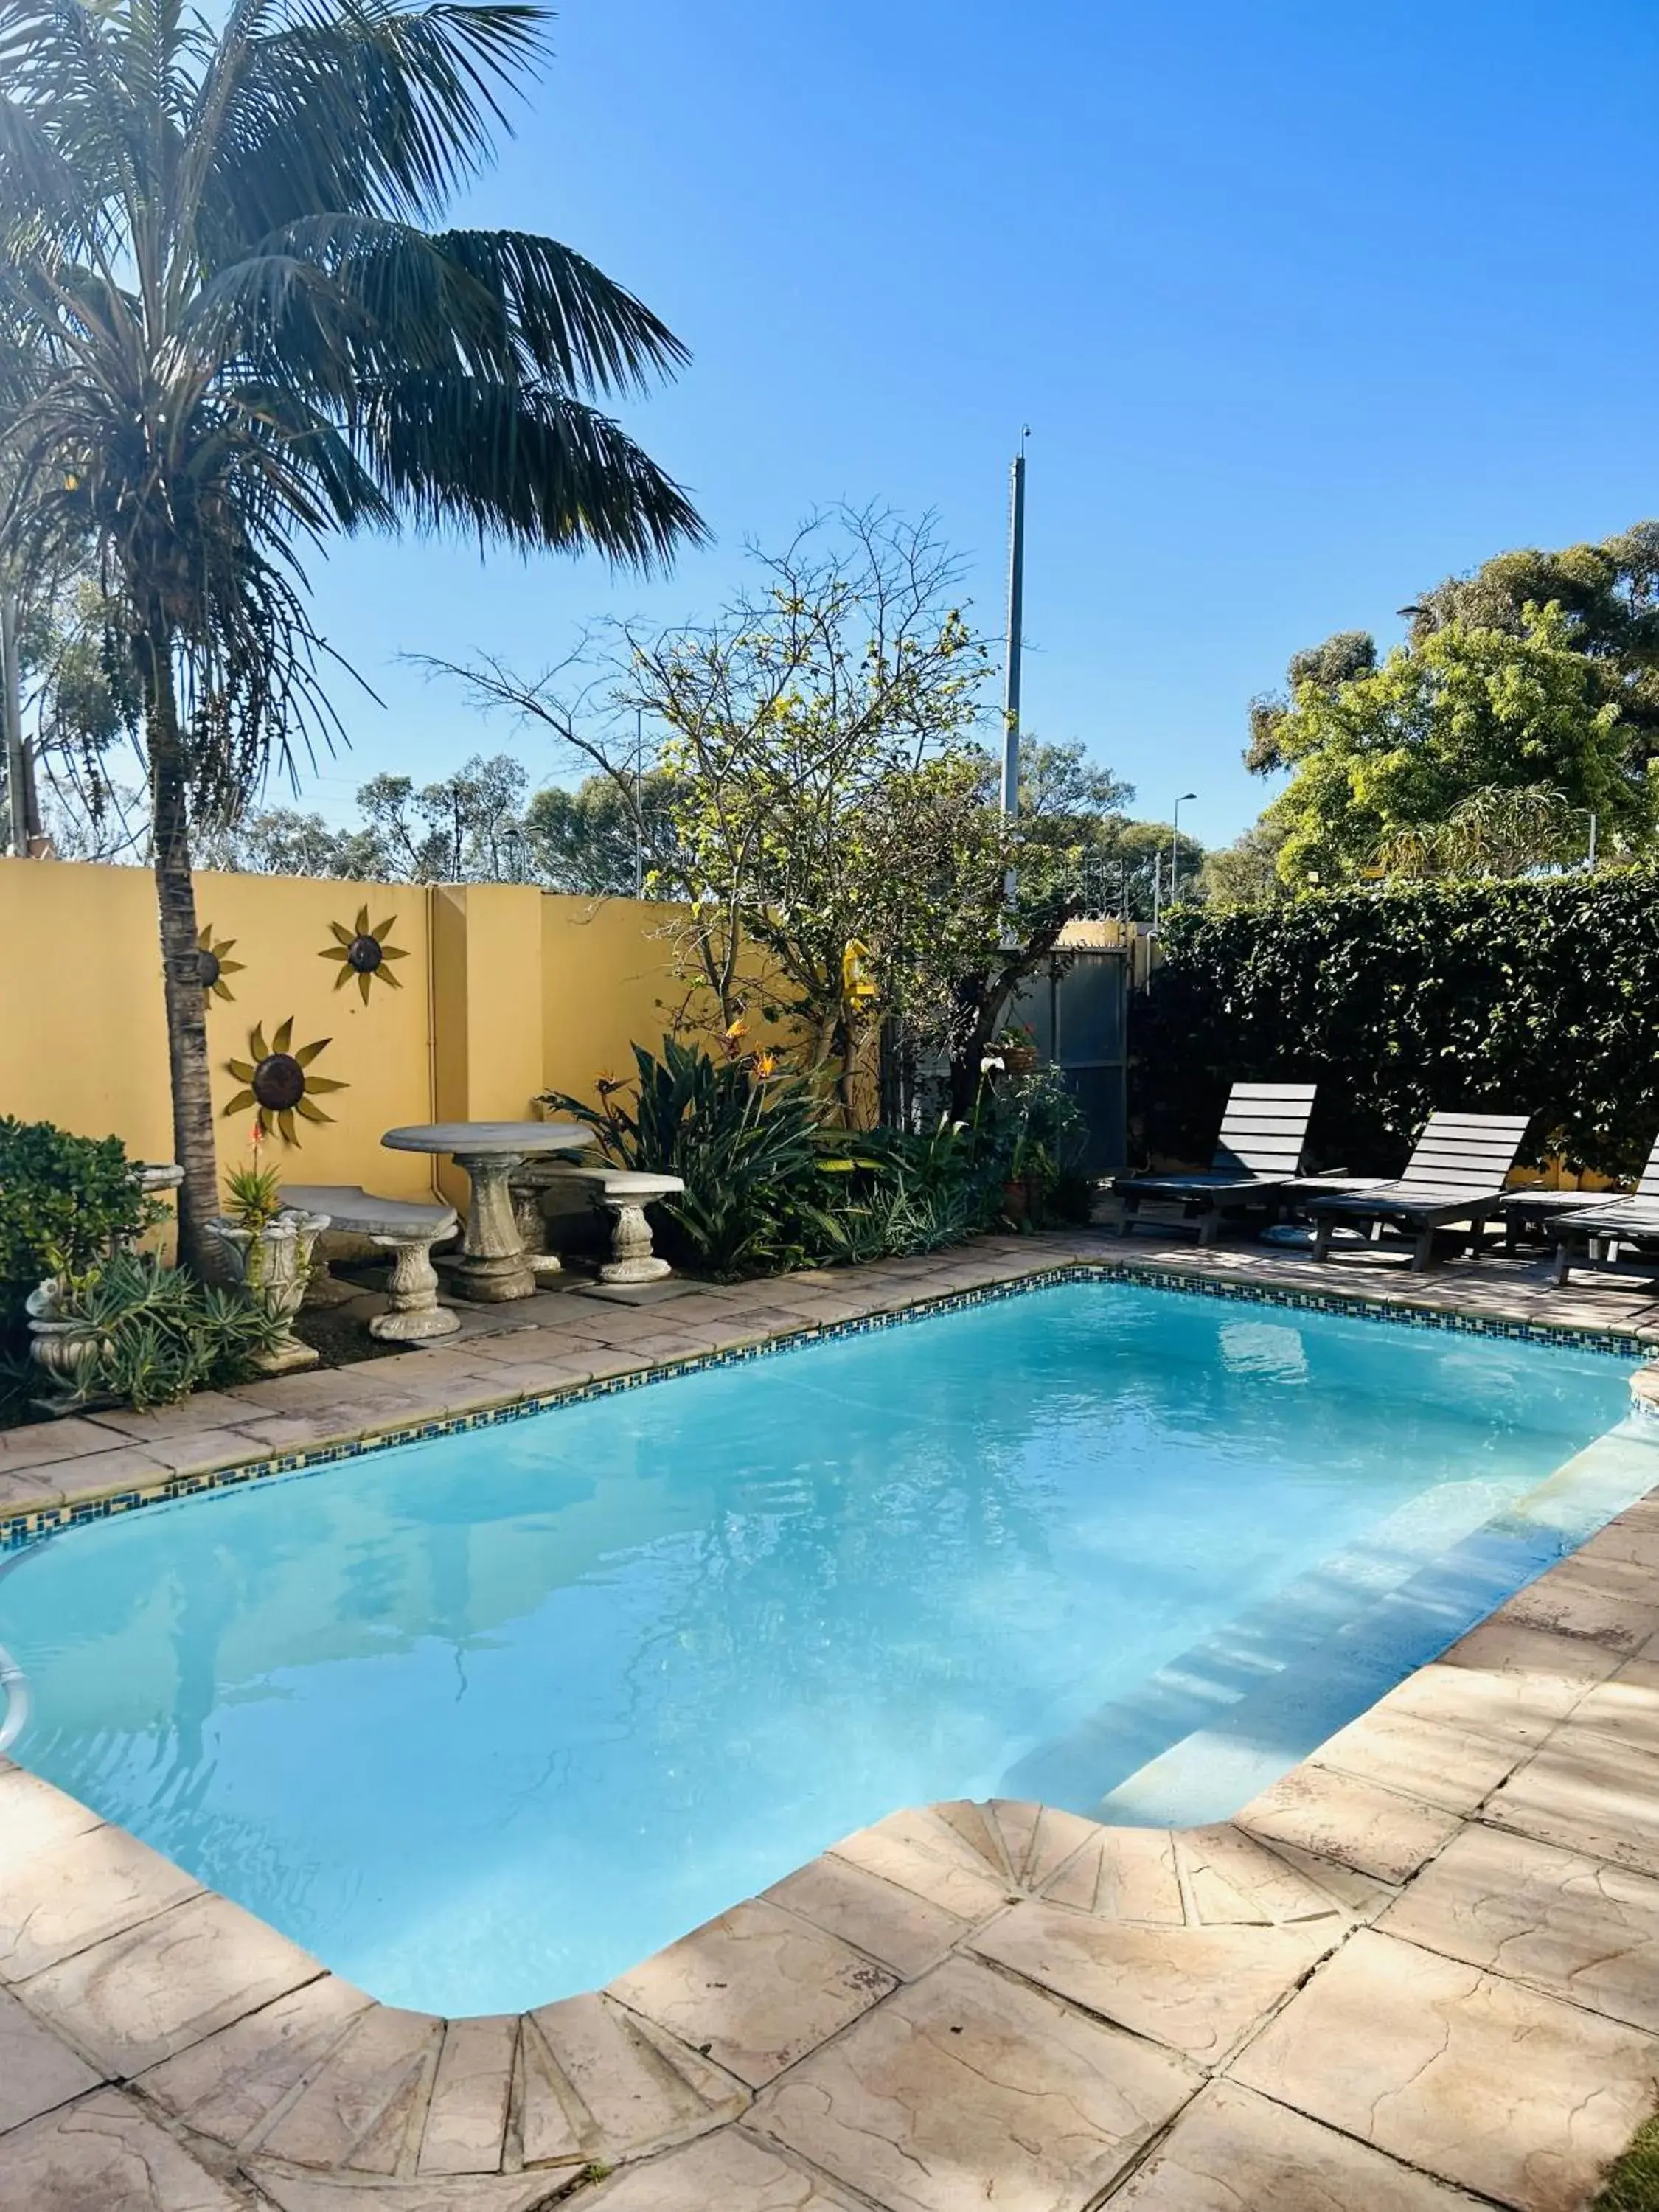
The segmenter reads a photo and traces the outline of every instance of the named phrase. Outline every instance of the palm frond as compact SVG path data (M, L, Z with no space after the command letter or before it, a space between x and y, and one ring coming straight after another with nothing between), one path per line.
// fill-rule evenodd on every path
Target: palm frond
M665 562L680 542L702 542L706 529L684 492L611 418L562 392L453 374L395 379L366 397L363 415L353 429L375 475L421 527L458 527L553 548L592 547L613 561L648 569Z

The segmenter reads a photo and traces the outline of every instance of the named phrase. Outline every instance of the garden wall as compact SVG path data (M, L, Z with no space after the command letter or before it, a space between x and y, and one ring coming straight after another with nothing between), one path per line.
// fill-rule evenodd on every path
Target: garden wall
M1311 1135L1316 1164L1358 1172L1394 1172L1430 1109L1533 1111L1529 1152L1614 1176L1638 1172L1659 1127L1659 872L1621 869L1571 879L1415 886L1307 896L1280 907L1208 915L1198 908L1179 913L1165 926L1163 961L1132 1010L1132 1115L1139 1153L1162 1159L1206 1159L1228 1086L1234 1079L1316 1079L1321 1086Z
M222 963L223 991L209 994L209 1038L223 1164L241 1157L252 1130L251 1110L226 1110L243 1085L228 1063L248 1060L256 1025L267 1041L290 1018L295 1047L328 1040L310 1070L343 1086L315 1099L329 1122L296 1121L293 1149L275 1135L270 1155L297 1181L359 1183L389 1194L419 1197L431 1190L432 1162L380 1146L386 1127L437 1119L525 1118L543 1088L593 1097L599 1075L629 1072L634 1041L656 1046L680 997L662 903L555 896L516 885L398 885L203 872L195 878L198 915ZM140 868L0 860L0 1113L54 1121L82 1135L118 1134L136 1158L165 1161L173 1154L161 969L152 878ZM369 928L404 957L386 960L363 992L355 972L343 982L338 930L353 936L365 908ZM440 1172L452 1198L465 1190L447 1164Z

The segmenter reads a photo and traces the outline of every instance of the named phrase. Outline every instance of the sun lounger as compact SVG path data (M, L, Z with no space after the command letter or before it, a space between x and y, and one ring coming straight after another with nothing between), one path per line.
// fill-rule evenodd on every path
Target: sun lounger
M1477 1248L1486 1223L1502 1206L1504 1182L1517 1154L1531 1116L1437 1113L1431 1115L1401 1177L1366 1188L1305 1199L1316 1224L1315 1259L1325 1261L1334 1230L1343 1224L1395 1228L1415 1239L1412 1270L1421 1273L1432 1264L1436 1231L1464 1224Z
M1205 1171L1117 1177L1113 1188L1124 1200L1123 1234L1132 1234L1141 1202L1149 1197L1180 1203L1184 1220L1199 1220L1200 1243L1213 1243L1225 1214L1264 1203L1273 1212L1284 1189L1299 1176L1316 1085L1235 1083L1228 1101L1211 1170Z
M1522 1237L1550 1244L1558 1243L1554 1230L1561 1221L1596 1209L1643 1200L1659 1212L1659 1137L1656 1139L1635 1193L1571 1191L1531 1188L1509 1193L1502 1205L1506 1249L1514 1250ZM1568 1241L1577 1244L1577 1235Z
M1573 1268L1644 1278L1659 1277L1659 1144L1657 1140L1636 1194L1596 1200L1557 1213L1549 1228L1555 1244L1553 1279L1557 1287L1565 1285Z

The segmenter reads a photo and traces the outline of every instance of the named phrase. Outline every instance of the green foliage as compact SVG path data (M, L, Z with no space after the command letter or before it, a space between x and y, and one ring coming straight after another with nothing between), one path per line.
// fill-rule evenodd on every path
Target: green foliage
M700 1048L665 1036L660 1060L642 1047L635 1047L637 1075L631 1109L620 1085L605 1085L599 1109L564 1094L550 1093L543 1103L578 1116L594 1128L609 1156L623 1168L680 1176L687 1185L684 1194L660 1202L657 1211L675 1233L665 1240L701 1271L720 1279L769 1273L799 1261L788 1237L789 1197L816 1173L817 1109L799 1080L757 1078L746 1057L718 1061Z
M1162 1158L1206 1158L1229 1085L1236 1079L1319 1081L1311 1138L1319 1164L1354 1172L1395 1171L1431 1109L1531 1110L1534 1154L1562 1151L1572 1164L1622 1176L1639 1170L1658 1123L1659 874L1644 866L1550 880L1417 884L1308 896L1273 908L1178 914L1165 933L1165 961L1132 1012L1135 1117L1146 1150Z
M76 1325L74 1334L95 1347L73 1374L55 1386L65 1406L109 1397L140 1410L177 1401L200 1389L219 1387L248 1378L259 1355L273 1349L284 1333L285 1323L242 1291L205 1285L151 1255L119 1252L60 1282L54 1318Z
M1659 2117L1648 2121L1607 2174L1589 2212L1659 2212Z
M998 1218L1006 1176L1006 1161L993 1146L980 1142L974 1127L944 1118L929 1134L886 1130L858 1133L820 1163L829 1187L816 1210L828 1260L851 1264L932 1251L963 1240L990 1227Z
M1498 554L1466 577L1449 577L1420 597L1413 611L1414 641L1453 622L1522 635L1528 607L1556 604L1565 619L1570 645L1590 664L1601 697L1618 705L1631 767L1638 770L1659 750L1659 522L1642 521L1604 541L1555 550L1522 549Z
M264 1169L255 1165L234 1169L225 1176L228 1218L256 1235L275 1219L283 1206L281 1197L282 1171L278 1168Z
M106 1252L114 1238L138 1234L158 1212L139 1188L134 1169L118 1138L94 1139L70 1134L47 1122L27 1123L0 1116L0 1310L15 1308L41 1279L64 1268L80 1270Z
M821 1099L801 1079L763 1075L749 1056L716 1060L700 1047L665 1036L661 1058L635 1046L636 1079L630 1086L605 1083L600 1108L565 1094L549 1094L543 1103L586 1121L618 1166L682 1177L685 1194L658 1202L665 1249L687 1266L717 1279L734 1279L818 1264L848 1263L932 1250L983 1231L1000 1218L1006 1185L1016 1179L1030 1191L1037 1217L1079 1197L1071 1164L1082 1117L1054 1070L984 1084L971 1121L943 1121L928 1134L889 1130L852 1132L824 1126Z
M1382 868L1401 838L1433 830L1476 793L1528 790L1549 794L1564 816L1579 817L1581 852L1591 810L1600 817L1604 842L1640 849L1653 831L1655 793L1644 763L1632 767L1619 702L1607 697L1597 669L1573 645L1565 614L1555 605L1525 610L1519 633L1451 622L1333 686L1311 675L1299 681L1273 732L1273 763L1291 769L1291 781L1268 808L1263 821L1282 835L1277 871L1287 883L1333 884ZM1553 859L1563 841L1559 824L1540 859Z
M574 791L550 785L533 794L524 818L532 866L535 878L553 890L596 896L634 895L636 880L636 840L647 896L677 880L679 865L672 823L673 813L683 795L677 780L662 769L642 769L638 780L636 812L633 779L598 774L587 776Z

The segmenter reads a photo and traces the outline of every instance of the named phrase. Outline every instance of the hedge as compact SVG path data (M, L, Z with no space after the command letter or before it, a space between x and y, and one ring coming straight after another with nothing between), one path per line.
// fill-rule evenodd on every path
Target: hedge
M1562 879L1432 884L1310 895L1283 906L1209 915L1200 908L1177 911L1166 925L1164 962L1131 1012L1132 1109L1139 1150L1149 1158L1206 1160L1229 1085L1235 1079L1316 1079L1321 1086L1310 1138L1316 1164L1358 1172L1396 1172L1431 1109L1533 1111L1527 1158L1564 1153L1571 1165L1625 1176L1639 1172L1659 1127L1659 872L1645 866Z

